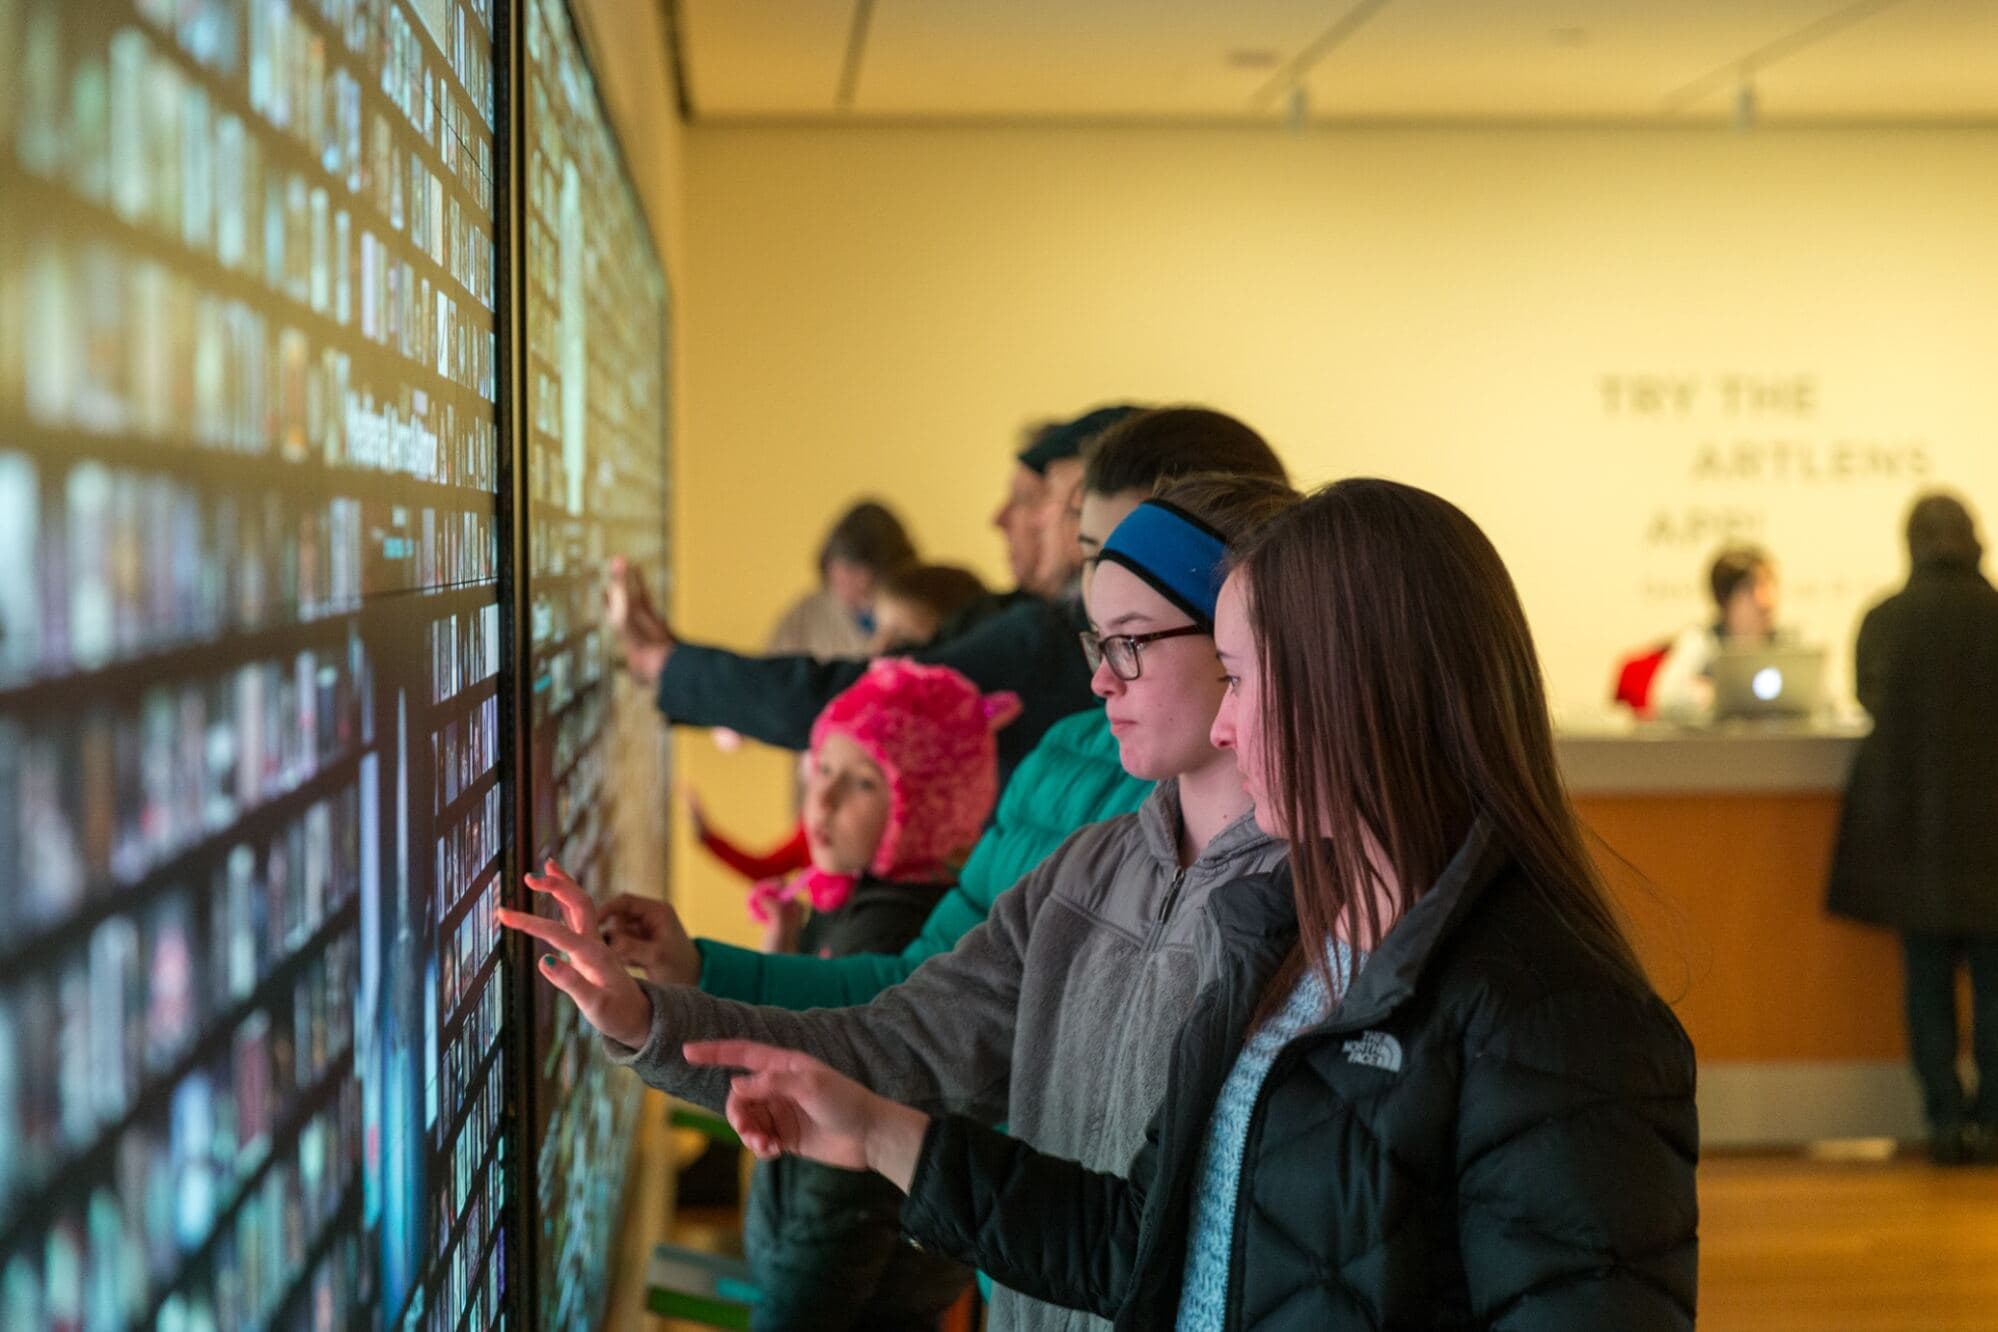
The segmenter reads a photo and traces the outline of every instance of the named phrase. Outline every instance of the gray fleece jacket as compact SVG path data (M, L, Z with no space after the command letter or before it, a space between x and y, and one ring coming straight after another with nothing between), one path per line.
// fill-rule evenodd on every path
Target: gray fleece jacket
M651 1086L717 1110L727 1098L727 1073L686 1065L679 1046L690 1039L747 1038L802 1050L892 1099L935 1113L954 1112L998 1124L1039 1149L1102 1171L1123 1171L1140 1147L1150 1118L1164 1097L1167 1056L1204 980L1195 944L1207 896L1217 887L1280 864L1285 850L1244 816L1222 830L1184 871L1177 864L1177 784L1167 782L1132 813L1082 828L1011 890L999 895L986 922L864 1006L797 1012L745 1005L684 987L644 986L654 1008L651 1035L641 1050L604 1040L613 1061L630 1064ZM1101 1320L997 1288L988 1325L992 1332L1067 1332L1109 1326Z

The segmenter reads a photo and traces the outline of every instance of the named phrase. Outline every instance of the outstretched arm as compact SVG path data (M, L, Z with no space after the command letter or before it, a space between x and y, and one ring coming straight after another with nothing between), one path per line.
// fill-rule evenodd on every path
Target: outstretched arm
M1024 956L1034 917L1065 862L1060 852L999 901L986 921L947 955L933 958L911 977L862 1007L792 1012L728 1002L683 985L632 982L622 968L637 957L621 957L598 935L599 923L582 890L563 878L574 899L561 923L509 910L500 921L569 953L571 961L544 964L544 975L571 996L604 1037L612 1060L631 1066L649 1085L717 1110L727 1097L726 1079L711 1069L687 1065L679 1051L687 1039L743 1038L805 1051L888 1096L929 1110L963 1112L994 1123L1006 1114ZM693 950L664 906L653 902L649 910L673 926L664 956ZM617 903L618 940L633 917L630 901Z
M957 1116L936 1119L873 1093L805 1055L751 1041L690 1042L683 1053L690 1064L743 1069L732 1079L725 1114L748 1148L764 1159L788 1152L845 1169L873 1169L909 1194L901 1225L928 1248L978 1266L1004 1285L1049 1302L1112 1317L1132 1295L1146 1207L1145 1185L1157 1156L1149 1145L1134 1165L1134 1180L1088 1170L1075 1162L1041 1153L1017 1139Z

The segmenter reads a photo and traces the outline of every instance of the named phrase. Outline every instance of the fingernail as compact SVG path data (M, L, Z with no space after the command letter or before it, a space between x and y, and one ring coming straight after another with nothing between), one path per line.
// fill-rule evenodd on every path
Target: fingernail
M545 967L552 967L558 963L559 959L556 954L544 954L541 960L541 964Z

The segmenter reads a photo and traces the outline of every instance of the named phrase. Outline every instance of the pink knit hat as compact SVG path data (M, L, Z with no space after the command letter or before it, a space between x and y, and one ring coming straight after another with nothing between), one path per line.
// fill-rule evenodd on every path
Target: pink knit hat
M891 795L888 821L868 871L883 880L912 882L933 881L951 874L976 841L998 795L995 732L1019 715L1022 704L1010 690L983 696L974 684L954 670L892 658L876 659L861 679L833 699L815 720L810 740L814 752L829 734L846 734L881 770ZM835 910L850 894L855 878L809 868L777 895L786 898L808 891L815 910Z

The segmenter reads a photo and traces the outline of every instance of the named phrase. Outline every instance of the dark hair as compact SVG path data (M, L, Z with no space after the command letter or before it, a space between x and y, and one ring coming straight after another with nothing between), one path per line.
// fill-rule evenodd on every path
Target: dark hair
M1232 547L1300 501L1301 497L1285 480L1259 475L1203 473L1160 481L1152 496L1203 522Z
M1434 494L1383 479L1338 482L1310 495L1252 536L1235 557L1259 654L1266 787L1287 830L1301 940L1325 940L1341 925L1356 947L1373 948L1414 901L1434 884L1481 815L1524 869L1533 890L1590 951L1639 988L1649 988L1561 783L1539 661L1513 582L1488 538L1462 511ZM1299 949L1264 999L1280 1002L1308 959L1334 995L1340 992L1321 948ZM1385 882L1368 851L1376 846L1400 893L1384 920L1377 897Z
M1288 472L1268 442L1248 425L1222 412L1195 406L1174 406L1135 413L1099 434L1085 450L1084 491L1101 496L1132 490L1152 491L1162 482L1198 472L1259 476L1287 483Z
M857 502L845 511L828 532L818 552L817 566L822 577L832 561L837 560L859 565L881 577L916 560L916 549L898 517L883 504L870 499Z
M1752 579L1757 572L1769 569L1773 562L1764 549L1751 543L1725 546L1715 557L1709 569L1709 585L1716 606L1724 609L1742 585Z
M1911 562L1915 565L1941 564L1976 569L1984 552L1975 532L1975 522L1967 507L1959 498L1945 492L1931 492L1918 498L1907 518L1906 533Z
M1045 475L1051 464L1082 456L1094 440L1119 423L1143 412L1145 408L1135 404L1123 403L1096 408L1072 419L1056 421L1036 431L1028 445L1018 453L1018 460L1037 474Z
M977 575L965 568L953 565L911 564L891 574L878 587L876 594L921 604L943 625L990 594Z

